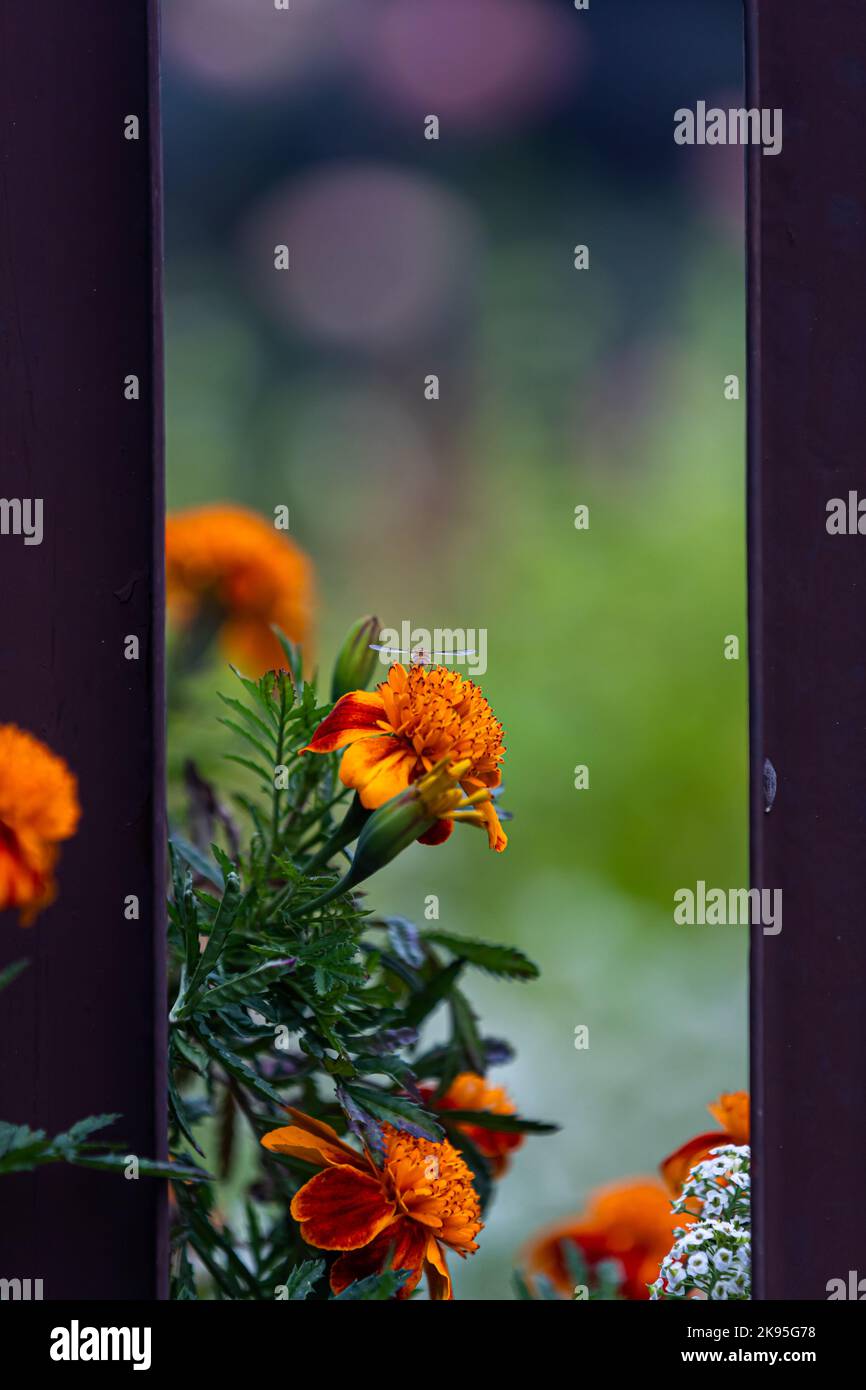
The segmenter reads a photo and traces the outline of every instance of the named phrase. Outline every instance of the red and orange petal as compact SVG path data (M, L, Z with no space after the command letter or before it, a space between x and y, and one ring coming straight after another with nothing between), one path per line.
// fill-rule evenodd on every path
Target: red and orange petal
M192 623L207 606L214 606L221 618L220 639L224 649L242 668L259 673L283 663L282 650L270 627L279 626L292 641L302 644L308 639L313 603L313 576L311 562L295 543L262 517L241 507L218 504L171 514L166 523L166 569L168 609L173 620L181 626Z
M445 842L453 832L454 824L453 820L447 819L439 819L423 834L418 837L418 843L430 846L436 846Z
M340 1293L353 1282L381 1272L387 1267L397 1271L407 1270L412 1272L396 1297L407 1299L417 1286L423 1273L430 1238L425 1230L412 1220L402 1217L389 1225L364 1247L342 1254L333 1264L330 1274L330 1282L333 1293Z
M435 1102L435 1108L441 1110L481 1110L496 1114L511 1115L516 1113L516 1107L504 1087L491 1086L484 1077L472 1072L464 1072L456 1076L445 1094ZM484 1157L490 1160L495 1176L500 1177L507 1170L509 1154L521 1146L525 1137L521 1134L494 1130L461 1123L458 1128Z
M463 1256L477 1249L475 1238L481 1228L479 1199L472 1184L472 1173L457 1150L446 1140L436 1144L383 1124L381 1130L384 1148L383 1168L378 1168L369 1153L359 1154L341 1141L332 1128L288 1106L295 1124L265 1134L261 1142L267 1149L311 1162L322 1169L301 1188L292 1201L291 1212L305 1240L316 1248L345 1252L333 1267L332 1284L336 1291L366 1274L383 1268L391 1247L397 1252L392 1268L411 1268L412 1275L401 1295L406 1298L426 1271L433 1299L451 1298L451 1286L442 1245L450 1246Z
M677 1196L690 1171L696 1164L705 1160L713 1149L729 1144L745 1145L750 1142L749 1093L740 1091L733 1093L723 1093L718 1100L707 1107L711 1114L724 1128L718 1131L706 1132L692 1138L661 1162L660 1171L671 1192Z
M270 1151L299 1159L321 1167L336 1165L350 1165L365 1170L369 1167L367 1159L342 1141L331 1127L320 1121L315 1121L288 1106L297 1123L271 1131L264 1135L261 1140L262 1145Z
M26 838L17 836L0 821L0 911L8 909L21 909L21 925L30 925L39 911L50 905L56 895L54 872L57 856L56 848L30 836L28 845Z
M523 1262L529 1274L543 1274L564 1294L571 1294L574 1283L565 1252L569 1242L579 1251L591 1273L604 1260L617 1260L623 1269L621 1295L632 1302L649 1299L648 1285L655 1280L662 1260L673 1244L675 1228L686 1223L688 1218L672 1214L669 1197L661 1184L651 1179L638 1179L613 1184L594 1193L584 1211L544 1230L532 1241L523 1254Z
M64 761L33 736L13 725L0 725L0 909L19 908L23 925L29 925L41 909L48 905L56 895L54 872L58 856L58 844L75 833L81 814L76 779Z
M300 751L324 754L333 752L359 739L368 737L375 733L393 733L385 720L384 702L377 692L354 691L341 697L332 710L317 728L310 743Z
M691 1169L698 1163L708 1157L712 1149L731 1142L730 1136L723 1130L704 1133L694 1137L663 1160L660 1166L661 1173L672 1195L678 1195Z
M395 1222L396 1204L386 1196L380 1176L360 1171L356 1166L340 1165L330 1167L315 1175L295 1194L290 1207L292 1216L299 1223L301 1236L311 1245L327 1250L354 1251L369 1245L383 1229Z

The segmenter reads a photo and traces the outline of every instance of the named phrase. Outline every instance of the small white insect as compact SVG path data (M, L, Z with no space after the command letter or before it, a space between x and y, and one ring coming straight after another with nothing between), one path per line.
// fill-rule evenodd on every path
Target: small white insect
M422 647L413 648L408 652L402 649L383 646L376 644L370 644L370 649L375 651L388 660L396 660L409 661L410 664L428 666L445 662L458 661L477 655L474 649L449 650L445 652L430 651Z

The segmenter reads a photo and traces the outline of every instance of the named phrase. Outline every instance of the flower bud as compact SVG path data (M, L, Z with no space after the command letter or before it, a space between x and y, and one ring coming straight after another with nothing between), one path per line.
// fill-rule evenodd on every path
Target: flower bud
M370 646L380 631L379 620L371 615L359 620L351 627L342 644L335 663L332 680L331 698L335 701L351 691L366 689L374 673L378 655Z
M368 878L386 865L428 830L436 821L488 798L486 790L466 799L459 784L460 778L465 775L470 765L469 759L453 764L446 757L433 769L372 813L360 833L351 867L343 879L325 894L307 905L307 910L323 905Z

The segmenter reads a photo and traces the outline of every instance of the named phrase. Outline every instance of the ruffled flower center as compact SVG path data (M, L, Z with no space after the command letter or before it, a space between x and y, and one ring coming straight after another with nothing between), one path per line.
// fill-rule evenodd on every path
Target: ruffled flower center
M428 1229L437 1239L464 1256L478 1249L475 1238L483 1225L480 1219L480 1204L472 1182L473 1174L462 1157L446 1139L438 1144L383 1125L382 1130L385 1144L384 1177L401 1213Z
M446 757L470 762L466 777L492 787L497 785L500 775L499 765L505 753L502 724L495 717L486 698L473 682L442 666L428 668L415 664L408 670L396 664L378 689L384 703L386 719L381 724L383 730L397 735L409 744L427 771Z

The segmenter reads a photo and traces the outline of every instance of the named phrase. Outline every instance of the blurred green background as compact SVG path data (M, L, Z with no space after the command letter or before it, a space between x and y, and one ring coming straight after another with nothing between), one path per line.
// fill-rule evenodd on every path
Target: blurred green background
M479 682L506 728L505 803L514 813L507 854L494 857L471 829L437 849L414 848L373 886L376 906L422 920L426 895L439 895L441 927L516 943L541 965L542 981L525 987L473 978L471 991L487 1033L513 1041L518 1060L499 1071L523 1113L561 1123L557 1137L527 1140L500 1189L478 1254L457 1272L458 1297L508 1298L514 1253L539 1225L578 1209L593 1184L653 1170L667 1152L706 1125L705 1102L746 1084L746 933L739 927L674 927L673 892L700 879L723 888L747 882L747 759L744 464L744 399L725 400L725 377L745 378L742 152L674 146L673 110L696 101L740 105L742 8L734 1L620 0L579 13L565 0L296 0L288 13L251 0L164 0L167 222L168 482L172 507L231 498L267 513L287 502L294 536L318 567L317 659L327 670L339 638L356 615L374 611L386 626L486 628L489 668ZM193 751L207 771L232 780L218 726L180 716L171 729L172 762ZM273 270L274 244L290 245L291 271ZM574 270L574 245L590 247L590 269ZM440 376L440 400L424 400L424 377ZM740 661L723 659L726 635L740 637ZM440 140L424 140L424 118L439 115ZM590 506L589 530L574 529L576 505ZM589 789L574 790L575 765L589 766ZM575 1051L574 1029L589 1026L590 1049Z

